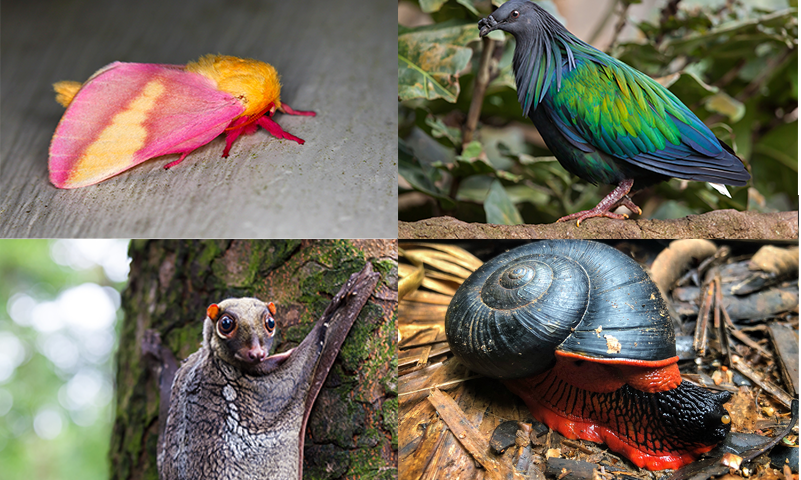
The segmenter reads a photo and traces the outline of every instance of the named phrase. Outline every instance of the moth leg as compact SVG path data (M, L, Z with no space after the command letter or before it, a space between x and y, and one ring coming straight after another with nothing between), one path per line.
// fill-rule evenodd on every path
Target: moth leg
M291 115L312 116L316 116L316 113L312 111L299 111L293 110L290 106L285 103L282 103L282 106L278 108L280 112Z
M294 141L302 145L305 141L286 132L274 121L268 116L264 116L258 119L258 124L267 130L273 135L278 138L282 138Z
M164 166L164 169L168 169L173 167L177 165L183 161L191 152L192 151L187 151L189 152L184 152L178 160L169 163Z

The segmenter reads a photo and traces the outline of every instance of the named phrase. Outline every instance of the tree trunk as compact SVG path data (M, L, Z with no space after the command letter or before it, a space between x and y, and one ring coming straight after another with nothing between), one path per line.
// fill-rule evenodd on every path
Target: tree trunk
M125 319L121 322L117 379L117 407L110 452L112 479L157 479L156 454L159 420L159 393L157 380L142 357L141 340L147 328L159 332L163 343L181 360L198 349L207 305L227 298L249 296L277 304L277 353L295 347L310 330L332 298L352 273L358 272L368 260L381 275L379 285L354 324L315 403L305 432L304 479L369 478L397 478L397 244L395 240L335 241L271 241L246 240L164 241L133 241L130 246L131 268L129 283L122 297Z

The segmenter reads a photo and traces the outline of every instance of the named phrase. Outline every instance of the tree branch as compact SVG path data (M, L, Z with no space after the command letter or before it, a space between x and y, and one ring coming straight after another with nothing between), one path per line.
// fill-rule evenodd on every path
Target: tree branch
M656 239L703 238L716 239L798 239L798 212L759 213L750 211L742 212L734 210L719 210L708 213L670 220L618 220L595 218L586 220L579 228L572 222L537 225L520 225L514 226L471 223L466 223L451 217L437 217L410 223L399 222L399 239L505 238L511 239L520 238L590 238L619 239L623 238Z

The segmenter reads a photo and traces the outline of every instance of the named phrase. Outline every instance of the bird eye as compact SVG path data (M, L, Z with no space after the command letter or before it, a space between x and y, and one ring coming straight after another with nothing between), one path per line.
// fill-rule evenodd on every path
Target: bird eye
M275 327L275 321L273 317L268 313L265 314L264 324L266 329L268 333L272 333L274 331Z
M519 16L519 11L515 10L511 13L511 17L514 18L518 18Z
M236 320L231 316L225 313L220 319L217 324L219 333L223 336L230 337L233 332L236 328Z

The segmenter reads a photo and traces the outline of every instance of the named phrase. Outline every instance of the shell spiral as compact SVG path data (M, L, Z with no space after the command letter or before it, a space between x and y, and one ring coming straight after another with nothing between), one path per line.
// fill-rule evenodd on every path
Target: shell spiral
M614 248L596 242L563 240L538 242L518 247L490 260L473 273L456 292L446 313L445 328L451 351L471 370L490 377L506 379L535 375L551 368L556 350L581 356L587 359L626 363L632 360L662 360L675 356L675 337L666 306L657 288L639 264Z

